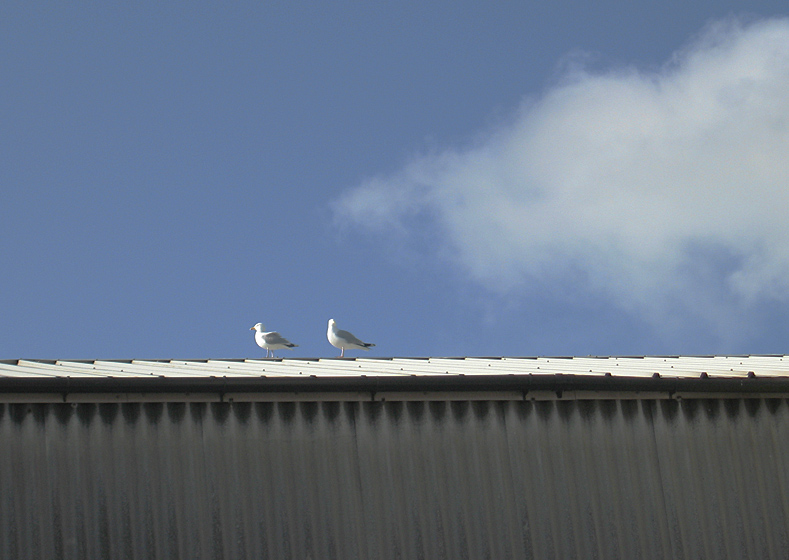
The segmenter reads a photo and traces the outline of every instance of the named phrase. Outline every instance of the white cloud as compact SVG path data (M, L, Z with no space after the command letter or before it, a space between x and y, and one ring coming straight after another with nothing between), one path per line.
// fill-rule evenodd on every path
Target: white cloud
M628 68L597 72L575 67L541 97L524 102L512 119L467 148L420 156L394 175L375 178L345 193L334 207L336 220L383 233L408 234L426 220L439 227L444 245L473 279L493 290L515 291L536 282L581 287L590 293L602 294L621 307L661 321L689 312L712 325L724 320L720 317L767 300L789 301L789 20L777 19L744 25L734 20L714 24L659 71L646 72Z

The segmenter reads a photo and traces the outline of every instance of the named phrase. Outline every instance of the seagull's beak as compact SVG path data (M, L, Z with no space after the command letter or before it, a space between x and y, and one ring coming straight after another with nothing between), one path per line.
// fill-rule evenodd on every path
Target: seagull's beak
M252 327L248 330L255 330L255 327Z

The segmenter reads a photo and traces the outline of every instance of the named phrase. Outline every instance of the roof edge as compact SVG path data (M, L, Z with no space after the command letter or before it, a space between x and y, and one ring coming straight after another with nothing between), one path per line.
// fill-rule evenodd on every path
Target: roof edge
M424 393L419 400L431 400L431 394L452 393L459 395L484 392L489 393L503 392L521 395L526 400L534 393L552 393L562 398L563 393L628 394L635 396L641 393L660 394L672 399L680 395L789 396L789 377L765 377L731 378L715 377L683 378L607 376L590 376L570 374L547 374L543 375L427 375L400 377L361 376L325 377L321 376L299 377L187 377L122 378L105 377L95 378L73 377L22 378L14 377L0 378L0 394L14 395L27 394L56 394L65 402L71 394L157 394L165 396L179 394L216 394L222 401L225 395L251 393L263 394L290 393L305 396L322 394L353 393L369 394L374 399L377 393Z

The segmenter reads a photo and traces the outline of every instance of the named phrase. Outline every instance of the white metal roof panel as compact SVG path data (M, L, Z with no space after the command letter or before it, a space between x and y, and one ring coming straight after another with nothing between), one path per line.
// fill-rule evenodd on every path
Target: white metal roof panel
M637 377L695 378L704 376L724 378L763 377L789 377L789 355L757 356L544 357L372 358L308 358L177 360L113 360L69 361L7 360L0 363L0 377L179 377L301 377L310 376L323 377L485 375L559 375Z

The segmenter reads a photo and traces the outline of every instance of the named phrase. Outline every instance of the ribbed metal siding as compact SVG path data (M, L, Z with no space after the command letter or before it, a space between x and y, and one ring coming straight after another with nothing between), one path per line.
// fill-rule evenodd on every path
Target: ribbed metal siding
M623 400L495 402L68 404L0 405L0 558L135 558L295 559L484 558L786 558L789 554L789 407L786 400Z

